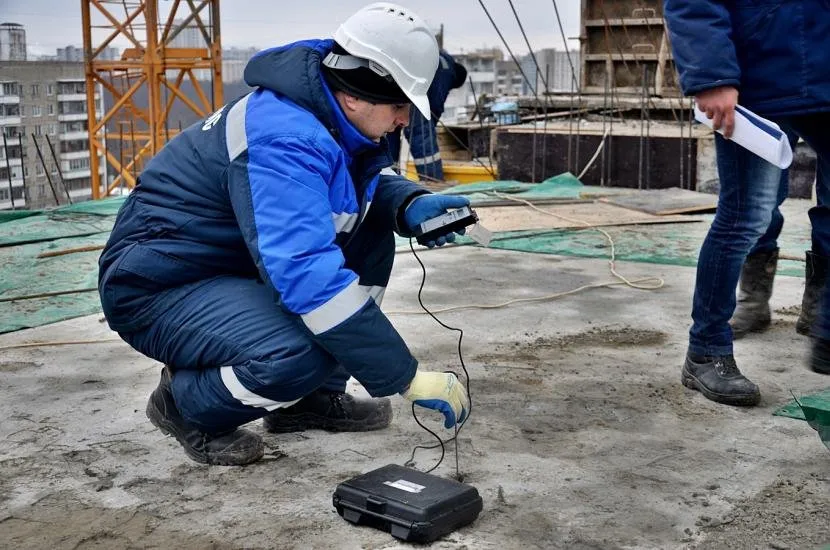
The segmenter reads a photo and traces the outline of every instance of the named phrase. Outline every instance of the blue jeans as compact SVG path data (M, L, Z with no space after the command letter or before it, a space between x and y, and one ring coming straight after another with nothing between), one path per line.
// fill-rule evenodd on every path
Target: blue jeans
M169 366L174 372L171 387L177 406L184 417L209 433L226 431L261 417L270 411L302 398L318 388L334 391L344 391L349 375L326 350L317 344L297 316L287 312L276 302L273 289L260 281L236 276L219 276L192 284L177 302L154 320L150 325L137 331L119 334L137 351ZM394 258L394 235L390 232L379 232L367 224L360 228L344 250L346 265L360 276L359 284L377 291L388 284Z
M769 252L778 248L778 244L777 240L782 230L784 222L784 217L780 210L780 205L787 199L789 192L789 170L787 169L782 171L780 180L777 200L777 204L772 213L772 220L766 232L764 233L750 252L750 254ZM787 131L787 135L790 145L794 150L798 140L798 136L791 131Z
M720 189L716 214L701 249L698 261L692 312L693 325L690 330L689 352L697 355L716 356L732 354L732 334L729 322L736 307L736 291L741 269L747 255L770 226L773 211L778 204L782 170L716 133L715 138Z

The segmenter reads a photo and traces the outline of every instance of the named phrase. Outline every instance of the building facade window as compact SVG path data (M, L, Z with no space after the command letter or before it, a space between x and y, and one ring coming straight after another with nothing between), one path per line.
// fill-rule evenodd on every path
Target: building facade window
M60 122L60 132L63 133L80 132L84 132L88 131L88 120L82 120L82 121Z
M42 116L42 109L40 105L33 105L32 108L32 116Z
M58 85L58 93L62 95L71 94L86 94L86 86L84 80L79 82L60 82Z
M47 111L48 115L54 115L55 113L55 105L53 104L49 104L47 108Z
M16 117L22 115L22 106L15 104L0 104L0 116Z
M2 126L2 135L7 138L15 139L18 138L25 133L25 129L23 127L13 126Z
M46 88L47 92L47 96L53 96L55 91L55 88L53 84L47 84Z
M41 176L45 173L43 168L41 164L39 164L39 163L35 165L35 173L37 176Z
M13 196L15 200L22 199L23 197L23 187L12 187ZM9 191L8 187L3 187L5 188L0 188L0 201L9 201Z
M35 98L39 97L40 93L40 89L39 84L32 84L31 87L31 97Z
M33 132L35 136L41 136L42 134L42 126L40 125L36 125L34 128L34 132Z
M82 140L75 140L61 141L60 150L61 153L70 153L84 151L89 151L89 142L86 138Z
M84 158L80 159L71 159L69 162L69 167L71 171L81 170L89 168L89 158Z
M65 115L80 114L86 114L86 103L83 101L64 101L59 103L59 114Z
M88 176L84 178L79 178L68 180L66 181L67 189L71 190L89 189L91 193L91 180Z
M18 96L19 94L18 84L15 82L8 82L2 84L2 95L7 96Z

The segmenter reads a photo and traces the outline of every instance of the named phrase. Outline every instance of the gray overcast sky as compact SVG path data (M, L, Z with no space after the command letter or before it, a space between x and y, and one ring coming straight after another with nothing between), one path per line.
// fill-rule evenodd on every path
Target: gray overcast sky
M266 47L305 38L330 36L341 21L372 0L222 0L221 5L221 30L223 47ZM0 22L15 22L25 25L29 51L36 55L54 55L56 48L68 45L82 46L80 0L0 0ZM398 0L402 5L412 8L436 28L443 22L445 30L445 47L452 52L467 51L480 47L502 45L501 41L477 0ZM552 0L512 0L534 50L549 47L562 48L562 43ZM486 6L513 51L517 54L528 52L508 0L483 0ZM576 37L579 31L579 0L557 0L567 38ZM160 10L170 9L170 0L160 0ZM178 14L190 13L185 3ZM579 48L576 40L570 42L571 49ZM108 4L113 11L120 4Z

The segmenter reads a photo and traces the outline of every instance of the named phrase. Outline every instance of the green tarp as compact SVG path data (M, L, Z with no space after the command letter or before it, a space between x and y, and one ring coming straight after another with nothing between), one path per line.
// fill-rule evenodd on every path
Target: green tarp
M85 247L102 247L105 243L124 198L97 200L44 211L14 211L6 213L16 215L0 217L0 301L0 333L43 325L100 311L100 304L97 292L91 291L97 284L97 260L101 250L77 252L50 257L37 257L43 253L72 250ZM10 301L11 298L27 297L66 291L71 293L55 296L47 296Z
M830 451L830 388L819 392L803 396L793 400L773 413L774 415L787 417L807 421L810 426L817 431L820 438Z

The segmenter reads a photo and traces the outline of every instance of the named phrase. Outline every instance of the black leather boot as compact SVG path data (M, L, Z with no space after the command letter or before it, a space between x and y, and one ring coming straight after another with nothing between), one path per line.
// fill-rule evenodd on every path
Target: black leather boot
M771 325L771 315L769 301L772 294L773 284L777 266L779 250L775 249L770 251L760 252L747 256L742 268L737 306L730 322L733 334L733 338L738 339L750 332L761 332Z
M390 402L388 398L368 399L357 399L347 393L317 390L290 407L275 410L263 418L266 430L273 433L282 433L300 431L311 429L320 429L336 432L358 432L382 429L390 424L392 415Z
M708 399L724 404L740 406L754 406L760 401L759 387L742 375L737 366L733 355L719 356L698 356L688 353L682 371L682 382L684 386L699 391Z
M264 455L264 443L260 436L247 430L240 429L218 434L209 434L201 431L182 417L176 406L170 387L171 378L169 370L166 366L162 371L160 383L150 396L145 413L151 422L165 434L175 437L189 457L200 463L214 465L245 465L259 460Z
M817 373L830 375L830 340L814 337L812 343L810 358L809 360L810 368Z
M796 331L800 334L808 336L815 318L819 300L828 275L828 259L817 255L811 251L806 251L806 273L805 286L800 313L796 325Z

